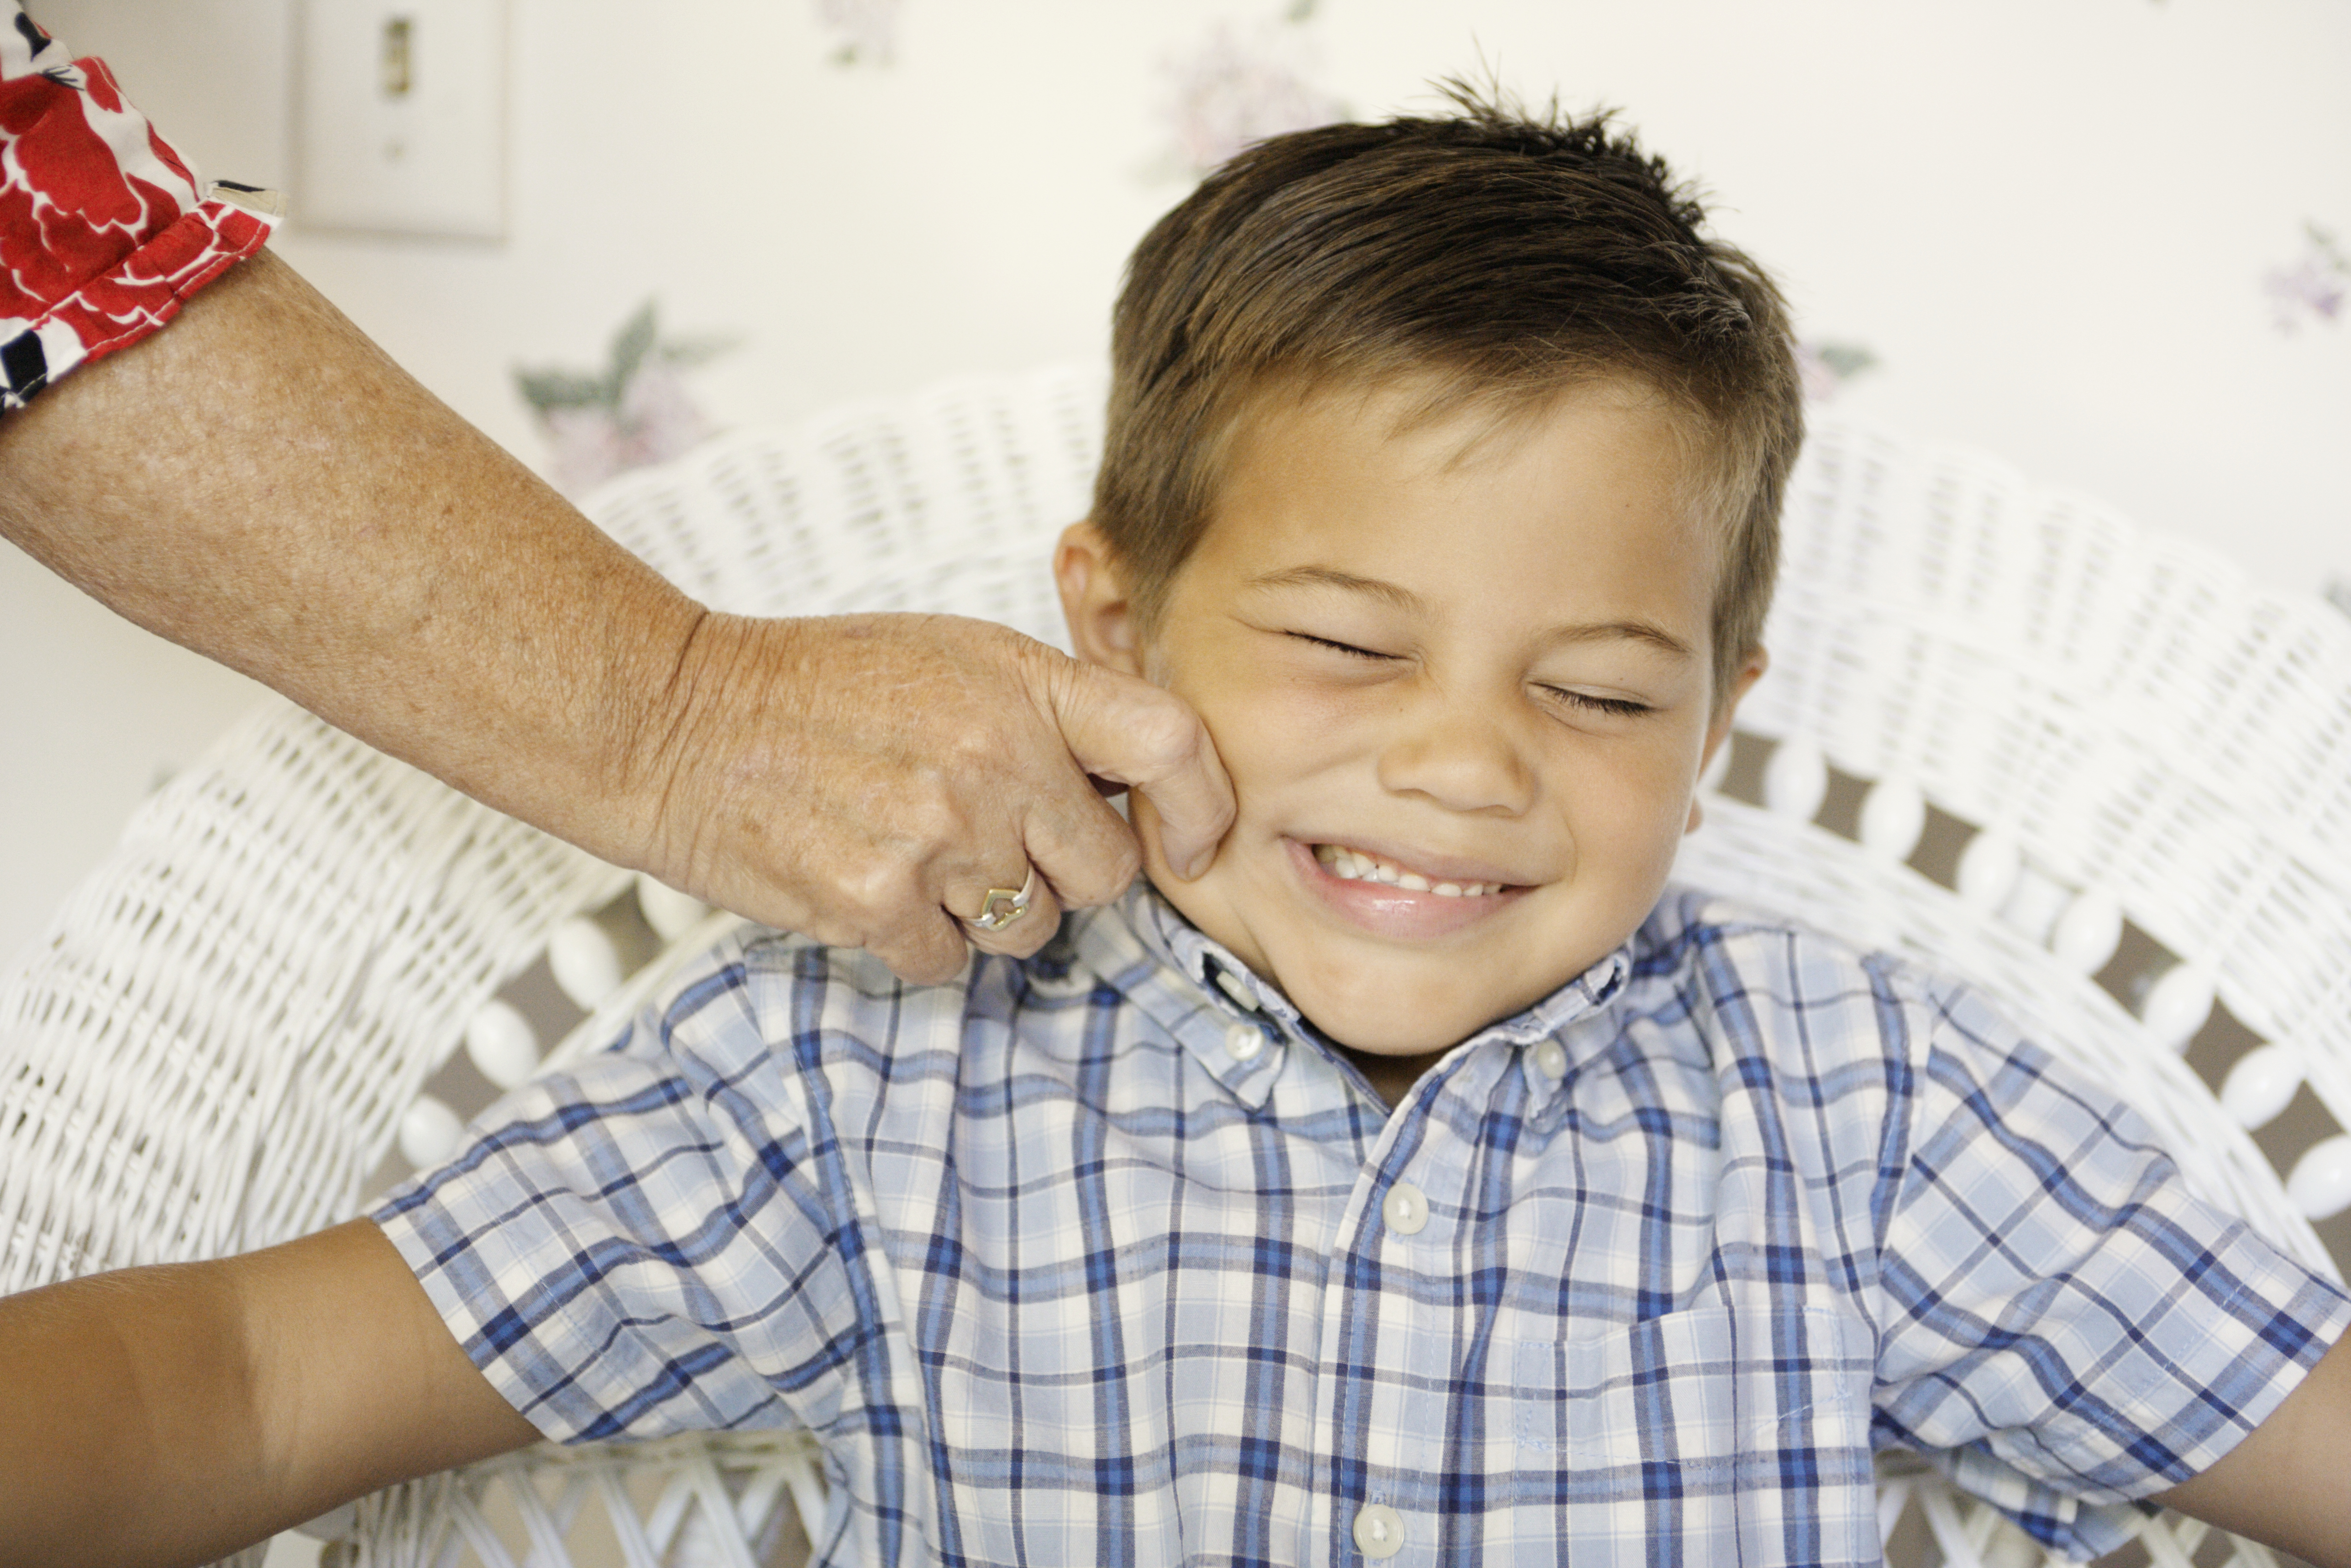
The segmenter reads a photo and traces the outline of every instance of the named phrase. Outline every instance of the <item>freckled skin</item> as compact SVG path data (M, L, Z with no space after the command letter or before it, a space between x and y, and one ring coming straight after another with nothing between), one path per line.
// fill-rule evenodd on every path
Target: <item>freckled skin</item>
M1718 703L1708 659L1714 560L1709 530L1686 514L1677 428L1637 384L1604 382L1497 429L1474 413L1398 430L1409 387L1339 392L1271 409L1236 439L1215 516L1146 638L1129 612L1114 565L1087 525L1071 530L1056 562L1081 654L1152 675L1201 714L1234 782L1239 813L1211 869L1187 884L1148 864L1155 884L1193 922L1282 988L1318 1027L1350 1049L1391 1102L1444 1049L1552 992L1618 946L1654 906L1691 818L1696 780L1763 661L1759 651ZM1301 849L1324 841L1511 885L1476 918L1425 936L1352 912Z

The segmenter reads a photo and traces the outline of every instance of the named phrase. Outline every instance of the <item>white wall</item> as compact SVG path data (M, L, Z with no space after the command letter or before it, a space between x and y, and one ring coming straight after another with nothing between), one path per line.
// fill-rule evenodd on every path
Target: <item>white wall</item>
M2305 220L2351 233L2351 10L2335 0L1986 0L1965 5L1820 0L1627 5L1591 0L1324 0L1295 25L1284 0L513 0L511 231L497 247L283 234L277 248L456 408L530 460L544 452L508 378L515 363L596 362L613 327L651 295L674 329L742 334L744 347L692 382L722 422L766 420L951 372L1096 354L1123 253L1186 184L1170 168L1172 66L1197 53L1216 26L1365 115L1424 104L1426 78L1488 60L1529 94L1614 103L1717 196L1719 226L1782 272L1810 336L1865 344L1883 363L1840 392L1842 402L1919 433L1967 440L2227 550L2268 581L2302 589L2351 571L2351 321L2276 330L2262 278L2303 255ZM181 762L244 696L242 685L83 608L14 556L1 559L0 950L27 938L159 768ZM285 183L289 0L34 0L36 15L80 50L107 56L131 95L214 175ZM821 15L896 10L894 62L842 67Z

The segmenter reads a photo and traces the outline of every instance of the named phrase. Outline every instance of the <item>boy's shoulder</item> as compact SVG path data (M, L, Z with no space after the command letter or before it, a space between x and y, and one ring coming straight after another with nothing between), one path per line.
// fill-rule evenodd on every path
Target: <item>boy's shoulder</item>
M864 949L831 946L798 934L747 924L674 966L606 1047L603 1055L632 1058L681 1079L699 1097L730 1098L738 1093L771 1107L799 1102L810 1071L846 1054L921 1060L926 1049L953 1051L974 990L973 977L942 986L909 986Z
M2034 1051L2001 1006L1966 977L1916 955L1861 946L1792 916L1695 886L1671 886L1630 943L1631 974L1627 1000L1635 1009L1674 1008L1688 1013L1692 1028L1721 1048L1771 1051L1788 1046L1816 1058L1822 1053L1909 1056L1951 1032L1989 1050Z
M846 1057L895 1059L894 1075L918 1071L925 1053L962 1054L980 1036L1038 1010L1061 1011L1101 1001L1106 990L1126 1002L1147 990L1157 959L1111 908L1072 912L1039 952L1020 958L975 952L958 976L939 984L910 984L867 950L824 945L806 936L746 924L673 968L612 1046L617 1051L692 1061L699 1071L727 1078L768 1061L792 1071Z
M1701 971L1708 961L1734 963L1739 969L1793 977L1808 974L1844 976L1879 975L1907 994L1928 996L1966 988L1968 983L1955 973L1919 955L1860 943L1814 925L1799 915L1687 883L1670 884L1630 942L1635 968L1677 966Z

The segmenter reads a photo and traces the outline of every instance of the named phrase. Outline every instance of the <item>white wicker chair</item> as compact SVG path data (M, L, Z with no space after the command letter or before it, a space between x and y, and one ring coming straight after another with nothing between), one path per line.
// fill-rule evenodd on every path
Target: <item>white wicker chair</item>
M1789 503L1787 563L1771 634L1775 668L1747 705L1682 873L1876 944L1914 948L1976 977L2154 1116L2197 1186L2339 1279L2314 1224L2351 1206L2351 623L2318 601L2255 591L2231 568L1977 458L1826 423L1810 443ZM138 812L118 850L0 984L0 1291L124 1264L203 1257L271 1243L350 1216L373 1185L449 1145L463 1111L533 1070L546 1032L568 1028L547 1064L589 1050L665 972L731 923L474 804L283 705L255 715ZM625 543L707 602L764 614L929 607L991 617L1060 641L1044 554L1055 529L1082 513L1099 435L1099 377L1051 371L1018 381L959 383L782 433L745 432L605 489L590 508ZM794 1514L825 1540L824 1487L804 1438L769 1434L520 1454L372 1497L329 1526L339 1560L402 1568L760 1563L790 1550ZM2021 1534L1923 1469L1894 1468L1880 1489L1886 1538L1907 1561L1970 1564L2038 1562ZM2206 1532L2174 1517L2147 1527L2148 1559L2182 1565ZM2337 1260L2351 1260L2349 1215L2325 1224Z

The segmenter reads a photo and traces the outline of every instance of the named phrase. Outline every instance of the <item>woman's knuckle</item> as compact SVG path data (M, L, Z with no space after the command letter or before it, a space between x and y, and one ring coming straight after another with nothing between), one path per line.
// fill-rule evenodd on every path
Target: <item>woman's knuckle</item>
M1155 768L1165 771L1181 766L1197 751L1199 732L1198 720L1171 703L1154 706L1135 725L1134 737L1137 747Z

